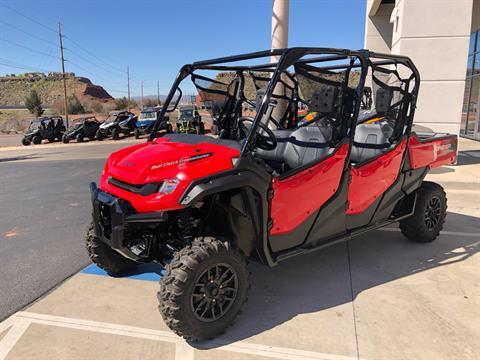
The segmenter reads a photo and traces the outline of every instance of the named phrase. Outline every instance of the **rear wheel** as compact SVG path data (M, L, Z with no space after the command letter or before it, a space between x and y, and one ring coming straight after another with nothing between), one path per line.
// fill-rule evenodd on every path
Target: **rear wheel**
M135 129L134 131L134 135L136 139L139 139L140 137L140 131L139 129Z
M442 230L446 215L447 205L446 195L444 189L439 185L435 183L424 181L418 191L414 214L408 218L400 221L400 228L403 234L409 239L413 241L422 243L431 242L437 238Z
M112 135L112 139L115 140L119 140L119 133L120 135L119 129L115 128L114 128L111 133Z
M41 144L42 140L42 139L39 135L35 135L34 137L33 135L32 141L35 145L36 143L36 145Z
M78 143L83 142L84 139L83 134L80 133L76 135L76 140Z
M31 142L25 138L22 138L22 145L27 146L29 146Z
M229 242L209 237L197 239L190 245L177 252L172 260L166 267L165 275L160 281L160 291L158 292L159 310L166 324L177 334L188 340L196 341L209 339L221 334L232 324L246 300L249 286L249 273L245 258L237 248Z
M55 137L53 136L49 138L46 140L50 143L54 142L55 141Z
M85 240L86 240L86 248L91 261L111 275L116 275L130 271L136 267L137 263L122 256L108 246L95 236L93 225L93 222L88 228Z
M70 140L68 136L66 135L64 135L62 139L63 143L68 144Z

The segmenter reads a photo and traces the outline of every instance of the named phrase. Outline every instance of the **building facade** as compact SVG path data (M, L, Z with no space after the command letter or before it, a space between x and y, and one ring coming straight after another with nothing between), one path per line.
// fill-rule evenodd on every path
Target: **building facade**
M436 131L454 133L480 141L480 122L478 110L480 99L480 33L480 0L367 0L365 38L365 48L379 52L400 54L410 56L420 71L421 83L415 118L415 123L432 129Z

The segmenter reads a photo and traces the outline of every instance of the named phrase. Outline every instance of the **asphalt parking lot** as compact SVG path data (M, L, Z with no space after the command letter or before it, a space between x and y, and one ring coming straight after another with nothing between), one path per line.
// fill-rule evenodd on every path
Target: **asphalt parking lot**
M110 278L89 263L83 248L83 232L89 216L88 181L98 178L104 159L108 153L127 143L60 144L0 151L1 192L0 235L0 260L2 264L0 316L5 317L18 310L22 310L0 324L0 359L38 358L136 358L193 359L260 359L264 358L295 359L476 359L480 353L480 281L478 276L480 241L480 153L475 147L469 148L457 166L435 171L429 178L444 184L449 200L449 211L444 233L432 244L411 244L394 227L370 233L351 242L341 244L292 260L271 269L252 263L252 285L248 302L238 320L224 336L207 343L188 344L171 333L163 323L157 311L156 294L161 269L154 267L143 268L135 274L121 278Z

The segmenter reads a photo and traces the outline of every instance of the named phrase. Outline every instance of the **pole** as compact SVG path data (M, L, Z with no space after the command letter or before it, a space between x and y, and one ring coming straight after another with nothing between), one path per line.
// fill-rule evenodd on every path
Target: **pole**
M288 47L288 34L289 12L289 0L272 0L272 18L271 41L271 49L280 49ZM278 120L281 118L287 109L288 104L286 100L280 99L279 98L278 103L273 112L272 117ZM274 94L283 95L285 91L285 87L282 83L277 83L274 90ZM280 56L271 56L271 62L279 62ZM268 121L269 119L264 120Z
M130 79L129 70L129 66L127 66L127 87L128 99L128 103L127 108L128 106L128 111L130 111L131 98L130 95Z
M142 81L141 84L141 110L143 110L143 82L145 81Z
M157 97L158 105L160 105L160 97L159 84L159 80L157 80Z
M272 0L272 18L271 41L271 49L279 49L288 47L288 38L289 16L289 0ZM276 57L272 57L272 63L279 59Z
M64 107L66 126L67 130L69 127L68 113L67 94L66 79L64 61L65 63L64 56L64 49L63 45L61 28L61 24L59 21L58 23L59 43L61 56L62 76L63 80L64 98Z

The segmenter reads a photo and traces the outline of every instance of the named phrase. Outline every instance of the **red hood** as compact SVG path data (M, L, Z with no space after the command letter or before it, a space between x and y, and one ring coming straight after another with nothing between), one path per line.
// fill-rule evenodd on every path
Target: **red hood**
M140 196L115 187L107 182L108 176L127 183L137 185L155 182L160 182L167 179L176 179L181 180L176 190L171 195L165 196L165 200L175 194L177 205L180 197L191 182L197 179L228 170L232 168L232 159L239 156L239 150L226 146L211 142L209 138L205 138L205 142L199 142L195 144L191 144L184 142L172 141L168 138L164 137L151 142L140 144L125 148L110 155L105 166L102 176L100 187L105 190L130 202L139 211L142 206L132 199L132 194L135 198ZM148 211L165 210L161 209L149 209ZM143 197L142 201L149 200ZM159 195L155 195L157 200Z

